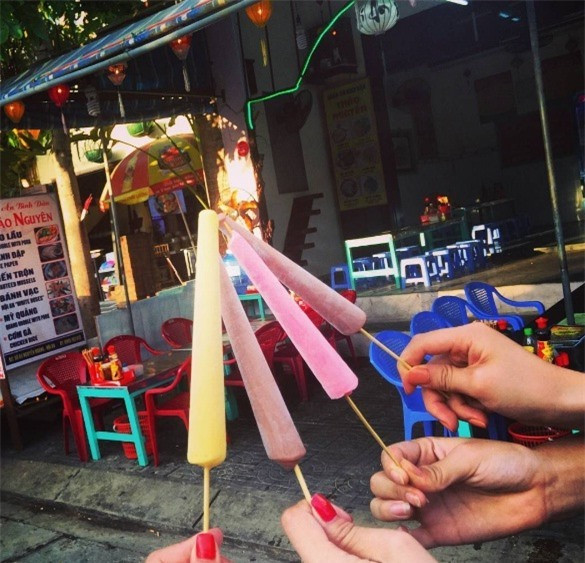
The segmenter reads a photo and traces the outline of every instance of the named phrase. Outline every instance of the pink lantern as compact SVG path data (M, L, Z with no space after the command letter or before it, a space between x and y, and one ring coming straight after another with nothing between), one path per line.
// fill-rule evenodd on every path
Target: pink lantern
M190 82L186 66L186 61L191 44L192 38L192 33L178 38L170 42L170 46L173 52L182 63L185 91L190 93Z
M125 79L127 67L126 63L119 63L108 66L108 77L111 82L118 88L118 98L120 114L121 118L125 118L125 109L123 104L122 97L120 92L119 87Z

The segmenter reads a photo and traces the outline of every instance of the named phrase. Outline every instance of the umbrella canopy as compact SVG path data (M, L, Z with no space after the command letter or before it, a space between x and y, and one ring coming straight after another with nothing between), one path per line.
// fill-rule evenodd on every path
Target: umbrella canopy
M112 192L116 202L130 205L147 201L150 196L158 196L190 186L194 188L199 184L204 185L203 165L196 139L193 135L177 135L169 138L165 137L156 140L126 156L115 168L111 175ZM106 187L99 201L106 202L110 199Z

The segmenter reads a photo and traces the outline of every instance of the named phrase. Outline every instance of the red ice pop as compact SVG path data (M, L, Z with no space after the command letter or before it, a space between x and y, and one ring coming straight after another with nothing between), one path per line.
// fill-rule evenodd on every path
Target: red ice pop
M247 392L268 458L278 463L287 469L292 469L306 455L306 451L263 353L225 268L221 263L220 268L220 288L222 300L221 306L223 320L227 330L232 348Z
M342 334L349 335L359 332L365 324L366 318L365 312L312 275L300 266L248 231L245 227L226 216L220 216L220 222L223 221L229 229L239 233L252 247L278 279L286 286L299 296Z
M231 235L229 247L266 302L297 349L330 398L337 399L349 394L357 387L358 382L357 377L292 298L269 268L249 244L234 230Z

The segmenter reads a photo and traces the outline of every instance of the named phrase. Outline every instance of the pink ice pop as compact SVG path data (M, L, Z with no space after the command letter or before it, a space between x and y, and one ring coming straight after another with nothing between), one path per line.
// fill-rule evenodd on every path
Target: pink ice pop
M238 364L268 458L278 463L287 469L292 469L306 455L306 451L264 355L225 268L221 263L220 270L220 284L222 317L230 339L231 346Z
M366 319L365 312L319 280L297 264L251 233L242 225L225 216L220 216L220 222L223 221L232 231L236 231L252 246L268 267L281 282L299 296L312 308L343 334L348 335L356 333L364 326Z
M239 233L234 231L231 236L229 247L268 305L271 310L330 398L336 399L351 393L357 387L358 381L356 376L308 317L294 301L275 276L254 250Z

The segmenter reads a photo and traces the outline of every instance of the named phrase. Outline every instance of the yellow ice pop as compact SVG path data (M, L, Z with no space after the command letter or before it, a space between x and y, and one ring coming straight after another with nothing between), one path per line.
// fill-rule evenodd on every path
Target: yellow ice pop
M193 330L188 447L187 458L189 463L200 465L207 471L223 462L226 456L226 436L223 359L219 265L217 257L219 249L218 218L214 211L204 210L199 213L194 309L194 326Z

